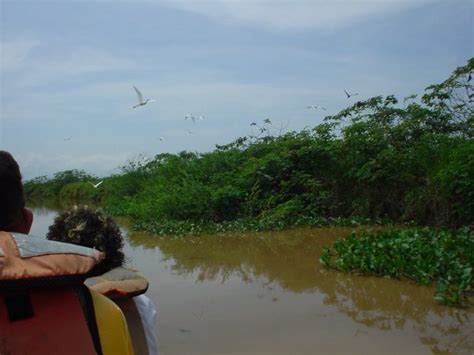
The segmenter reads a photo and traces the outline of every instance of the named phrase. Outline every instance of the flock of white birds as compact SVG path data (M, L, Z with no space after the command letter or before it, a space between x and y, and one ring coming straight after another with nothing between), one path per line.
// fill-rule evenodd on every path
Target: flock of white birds
M138 107L146 105L149 102L153 102L156 100L152 99L148 99L144 100L141 92L137 87L133 86L134 89L137 95L138 100L138 104L137 104L131 107L134 108L134 109ZM184 116L185 121L186 120L192 120L193 124L194 122L203 120L206 116L196 116L192 114L188 114ZM164 137L160 136L158 139L162 142L164 142ZM194 132L188 129L186 130L189 134L194 134Z
M140 90L135 86L133 86L137 96L138 104L132 106L133 109L137 108L141 106L145 106L149 102L155 102L156 100L150 98L145 100ZM192 114L188 114L184 116L184 120L190 120L194 123L201 120L205 119L205 116L196 116ZM310 105L305 107L308 109L325 110L328 108L318 105ZM345 90L343 91L348 99L354 96L358 95L358 93L350 93ZM94 188L98 188L103 182L103 180L95 184L91 182L90 183ZM161 135L158 139L162 142L166 141ZM191 136L194 132L188 129L186 130ZM64 141L69 141L72 137L70 136L66 138L65 137ZM268 124L270 122L270 118L263 121ZM257 124L253 122L249 125L254 126Z

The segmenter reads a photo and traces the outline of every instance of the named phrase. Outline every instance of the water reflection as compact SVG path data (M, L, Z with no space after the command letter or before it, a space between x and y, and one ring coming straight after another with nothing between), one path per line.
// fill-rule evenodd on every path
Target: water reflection
M208 235L174 239L152 236L142 233L130 233L129 238L131 245L140 245L146 248L159 248L167 260L174 260L173 270L180 274L197 275L196 282L217 281L224 283L230 276L239 276L244 283L250 283L254 280L267 280L259 285L272 291L276 286L295 293L323 293L323 304L334 307L357 323L383 331L406 330L416 332L421 342L430 348L433 353L471 354L474 350L473 308L461 309L448 307L437 303L432 297L434 291L433 287L419 286L409 281L401 281L385 278L351 275L325 270L318 261L324 245L328 245L336 238L348 235L353 230L348 228L326 228L315 230L302 229L282 232L265 233L227 234L215 236ZM278 301L278 297L273 297L272 301Z
M320 289L327 295L324 300L325 304L336 306L338 310L346 314L356 322L385 331L401 330L412 328L424 344L430 347L433 353L451 353L458 354L462 353L471 354L474 349L474 333L472 309L462 309L450 308L436 303L432 298L434 288L419 286L405 282L397 282L392 280L373 278L366 278L361 285L359 278L351 278L335 276L334 288L324 288Z
M329 228L317 230L304 229L273 233L226 234L214 236L206 235L187 238L167 238L134 232L128 232L125 253L134 265L140 268L151 280L149 295L159 305L159 336L162 354L291 354L340 353L363 354L435 353L472 354L474 350L473 308L463 309L451 308L437 303L432 299L433 288L418 286L410 282L381 278L352 275L326 270L318 262L323 246L351 232L351 228ZM44 234L57 212L47 208L35 208L35 232ZM127 232L126 221L120 222Z
M215 280L219 278L223 281L231 275L238 275L244 282L250 282L254 279L263 277L268 280L267 284L276 283L283 288L296 292L310 291L320 287L320 283L327 278L317 276L318 272L324 273L318 262L323 245L327 245L336 238L350 233L353 229L345 228L338 229L302 230L295 230L283 233L259 233L208 235L172 239L165 237L152 237L144 233L130 233L129 238L130 245L140 245L146 248L159 248L167 259L173 259L175 263L173 269L180 274L199 273L198 280Z

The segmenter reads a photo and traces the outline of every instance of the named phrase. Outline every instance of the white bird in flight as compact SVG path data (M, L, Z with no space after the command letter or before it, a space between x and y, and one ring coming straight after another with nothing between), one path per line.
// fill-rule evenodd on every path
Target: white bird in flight
M96 184L91 183L93 182L89 182L94 188L98 188L103 182L103 180L99 182Z
M314 109L312 108L317 109L328 110L324 107L315 105L311 105L306 107L308 109Z
M141 92L134 86L133 87L136 92L138 98L138 102L140 102L136 105L132 107L134 108L138 108L137 107L146 105L148 102L152 102L156 101L154 99L150 99L144 100Z

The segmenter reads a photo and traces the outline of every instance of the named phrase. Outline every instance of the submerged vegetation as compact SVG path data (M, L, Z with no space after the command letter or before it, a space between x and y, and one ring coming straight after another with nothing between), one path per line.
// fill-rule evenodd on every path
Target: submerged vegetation
M50 198L98 203L113 215L130 217L136 228L162 234L178 234L234 230L258 230L279 229L292 226L353 225L380 223L388 221L455 229L474 224L474 88L471 80L474 70L474 57L465 66L457 68L449 78L440 84L429 86L418 100L415 94L400 101L394 96L379 96L360 101L334 115L327 116L322 123L303 131L274 134L271 120L267 119L260 125L252 123L260 134L240 138L226 145L218 145L214 151L206 153L183 152L176 154L160 154L148 161L133 161L122 167L121 173L107 177L98 189L90 184L97 179L82 171L72 170L58 173L51 178L41 177L25 182L25 192L30 200ZM423 284L438 282L436 297L450 303L460 303L465 291L472 287L473 235L463 228L460 232L409 231L391 232L338 242L322 258L323 262L343 270L353 270L393 276L407 276ZM402 253L407 257L389 258Z

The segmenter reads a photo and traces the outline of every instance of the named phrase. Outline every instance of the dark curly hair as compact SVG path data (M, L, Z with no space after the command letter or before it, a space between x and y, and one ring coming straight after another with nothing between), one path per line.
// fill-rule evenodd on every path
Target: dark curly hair
M116 267L122 266L126 260L122 249L124 244L122 234L118 226L114 220L99 210L90 208L86 206L80 207L75 207L65 211L55 218L54 222L49 228L47 235L47 239L79 245L97 249L105 254L104 260L96 267L95 272L99 274L106 272Z

